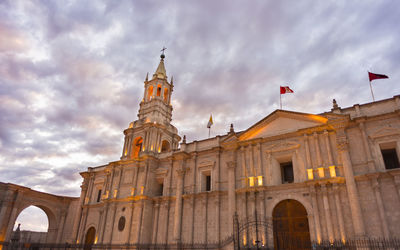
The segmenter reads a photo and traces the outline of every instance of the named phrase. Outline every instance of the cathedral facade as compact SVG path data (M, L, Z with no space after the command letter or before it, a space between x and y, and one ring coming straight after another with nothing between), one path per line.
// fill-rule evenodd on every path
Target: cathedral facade
M388 99L341 109L334 100L332 110L319 114L312 114L281 110L276 110L246 130L236 133L232 125L226 134L199 141L187 142L178 135L178 130L171 124L172 118L171 96L173 91L173 79L168 80L162 55L159 65L152 77L145 80L143 99L140 104L137 120L132 122L124 132L125 139L120 160L82 172L83 181L80 198L50 197L62 201L57 209L46 207L45 203L37 205L55 218L50 222L48 242L90 243L97 244L186 244L229 242L233 235L244 245L258 244L277 248L289 239L295 238L305 242L342 242L363 237L382 238L400 238L400 95ZM0 234L6 242L11 237L9 225L13 223L21 210L29 204L18 205L23 196L14 185L1 183ZM250 225L253 220L263 222L261 227L255 230L237 225ZM233 243L224 247L233 250Z

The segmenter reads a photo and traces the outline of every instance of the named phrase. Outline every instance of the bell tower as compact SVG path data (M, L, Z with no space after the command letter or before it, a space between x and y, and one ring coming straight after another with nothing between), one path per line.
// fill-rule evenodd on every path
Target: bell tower
M181 138L177 135L177 129L171 124L172 114L171 96L173 89L173 77L169 82L166 72L164 62L165 56L164 52L165 48L163 48L160 62L150 81L147 73L144 83L144 94L138 113L138 120L130 123L129 128L124 131L125 136L125 140L121 159L137 159L144 155L149 154L156 156L159 154L166 153L176 149Z

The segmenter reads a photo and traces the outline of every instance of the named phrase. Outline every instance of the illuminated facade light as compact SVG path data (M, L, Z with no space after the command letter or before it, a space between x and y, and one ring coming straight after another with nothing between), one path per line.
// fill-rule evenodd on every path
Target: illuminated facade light
M252 187L254 186L254 177L249 177L249 186Z
M140 194L143 195L144 191L144 186L141 186L141 189Z
M135 188L131 188L131 196L134 196L135 190Z
M314 178L313 169L307 169L307 173L308 177L309 180L313 180Z
M318 168L318 174L319 178L324 178L325 177L324 168L320 167L322 168Z
M116 189L115 188L113 197L116 198L117 196L118 190Z
M94 243L95 244L97 244L98 240L98 236L96 236Z
M263 177L261 176L256 177L258 178L258 186L263 186Z
M334 164L333 166L329 166L330 176L331 177L333 178L336 177L336 172Z

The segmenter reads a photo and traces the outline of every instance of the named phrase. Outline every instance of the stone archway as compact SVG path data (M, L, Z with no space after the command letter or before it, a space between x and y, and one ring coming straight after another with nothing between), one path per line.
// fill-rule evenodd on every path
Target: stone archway
M68 214L68 210L72 202L79 202L79 198L75 198L53 195L33 190L29 188L9 183L0 183L0 193L5 194L0 197L0 241L4 241L8 242L10 240L12 233L14 224L19 214L26 208L30 206L36 206L43 210L47 216L48 220L48 231L46 239L46 243L56 243L64 241L64 243L67 239L63 233L67 227L72 227L72 225L68 224L68 221L73 220L74 214Z
M274 207L272 215L273 215L273 229L274 243L275 249L310 249L311 245L309 224L308 219L306 208L299 202L295 200L291 199L287 199L280 202Z

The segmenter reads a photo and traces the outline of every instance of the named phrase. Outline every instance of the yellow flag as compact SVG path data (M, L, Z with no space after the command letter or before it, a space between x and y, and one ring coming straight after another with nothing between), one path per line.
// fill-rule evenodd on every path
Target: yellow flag
M208 122L207 127L208 128L212 127L210 126L213 125L212 115L211 114Z

